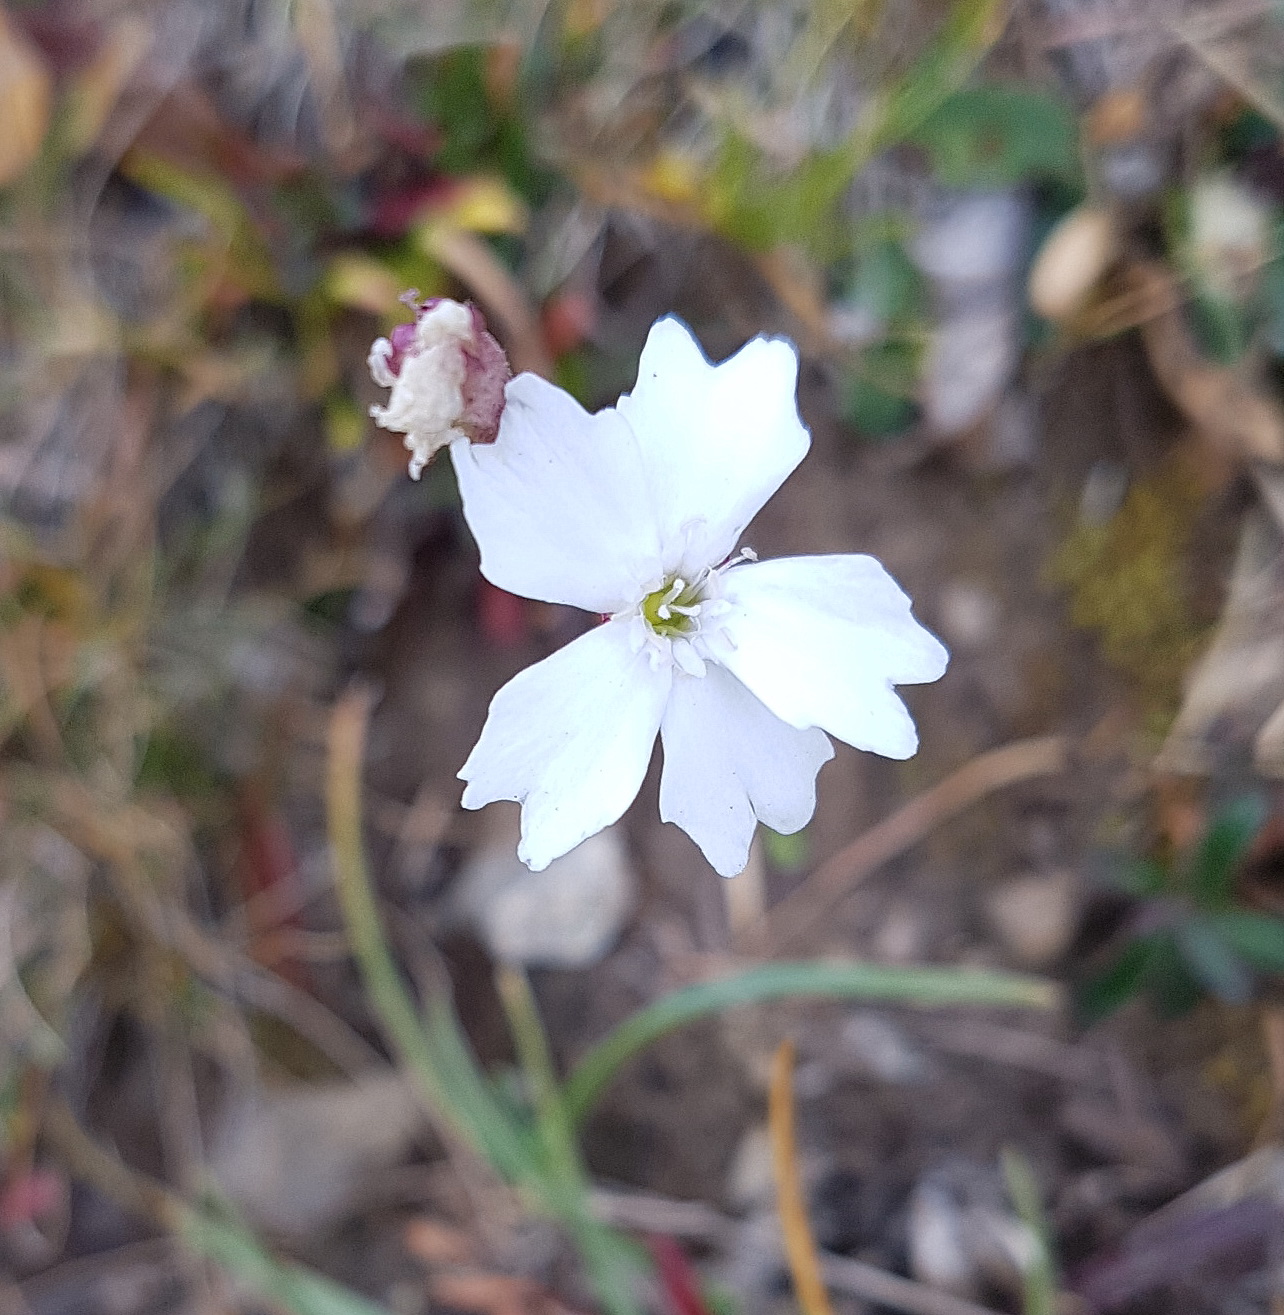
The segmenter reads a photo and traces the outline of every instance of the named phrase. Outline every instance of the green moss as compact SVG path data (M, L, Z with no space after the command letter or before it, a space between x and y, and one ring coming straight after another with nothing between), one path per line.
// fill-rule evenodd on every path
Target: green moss
M1135 483L1115 515L1102 525L1080 524L1073 529L1051 562L1049 573L1053 581L1070 589L1070 617L1075 626L1098 633L1106 658L1136 685L1152 720L1166 722L1177 710L1183 677L1199 647L1204 632L1192 610L1184 576L1192 526L1202 492L1196 479L1175 461L1148 478Z

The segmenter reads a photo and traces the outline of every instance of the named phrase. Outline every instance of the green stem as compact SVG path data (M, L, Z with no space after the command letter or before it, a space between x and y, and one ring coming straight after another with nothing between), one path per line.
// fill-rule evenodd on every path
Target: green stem
M1056 985L1040 979L974 969L941 967L906 968L857 963L773 963L736 975L684 988L660 999L623 1022L581 1060L563 1087L563 1098L571 1120L578 1126L625 1062L664 1035L695 1020L730 1007L792 997L822 997L890 1001L926 1006L973 1005L1049 1009L1058 999Z
M354 686L341 697L333 712L330 725L327 794L328 829L338 893L354 956L373 1006L397 1054L418 1083L432 1113L444 1120L459 1138L490 1161L510 1181L526 1185L539 1174L519 1129L504 1114L458 1031L458 1023L450 1006L436 1001L422 1019L399 974L384 937L365 862L361 820L360 771L371 698L366 690Z

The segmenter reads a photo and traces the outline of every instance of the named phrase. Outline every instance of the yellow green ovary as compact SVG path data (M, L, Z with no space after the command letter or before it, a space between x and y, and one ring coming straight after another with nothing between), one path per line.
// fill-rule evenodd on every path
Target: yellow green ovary
M645 621L657 635L670 638L688 634L698 628L695 617L678 610L697 607L700 601L698 585L683 581L677 576L668 578L661 587L646 596L642 601L641 612ZM661 615L662 608L670 614L666 617ZM679 584L680 588L675 593L674 586Z

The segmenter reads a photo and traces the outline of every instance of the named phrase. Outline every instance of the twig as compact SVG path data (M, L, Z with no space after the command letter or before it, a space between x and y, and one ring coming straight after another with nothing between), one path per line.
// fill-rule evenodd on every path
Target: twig
M795 1129L793 1087L794 1049L792 1042L785 1040L778 1048L773 1059L768 1099L768 1117L778 1209L785 1249L794 1286L795 1297L803 1315L833 1315L821 1275L820 1262L807 1215L798 1162Z
M822 1258L823 1276L832 1288L910 1315L996 1315L993 1310L918 1282L895 1275L856 1259L826 1254Z
M73 1175L89 1183L130 1213L153 1221L167 1231L181 1232L184 1221L184 1208L178 1197L161 1184L132 1170L96 1143L81 1127L69 1109L61 1100L55 1099L46 1108L43 1123L43 1131Z
M1003 1064L1048 1076L1072 1085L1105 1086L1104 1059L1099 1053L1042 1035L981 1020L952 1018L948 1020L925 1020L917 1029L935 1046L948 1053Z
M1019 741L979 755L857 838L809 875L801 885L744 934L741 948L750 952L778 952L800 940L856 886L886 863L922 839L927 833L994 791L1031 778L1059 773L1066 769L1068 744L1064 736L1048 736Z

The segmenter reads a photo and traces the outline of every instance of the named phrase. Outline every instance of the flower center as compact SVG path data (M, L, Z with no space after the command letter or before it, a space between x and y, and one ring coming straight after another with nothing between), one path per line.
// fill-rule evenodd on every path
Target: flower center
M655 634L665 638L673 638L694 633L700 629L701 595L700 582L688 582L676 574L654 591L645 596L640 605L641 617Z
M645 594L637 605L615 615L630 622L632 629L630 639L634 652L646 651L654 668L670 662L691 676L704 676L706 659L717 659L735 644L726 630L725 619L732 605L722 597L721 576L726 570L743 562L757 560L751 549L743 549L738 555L717 566L704 569L692 580L676 573L666 577L658 587Z

